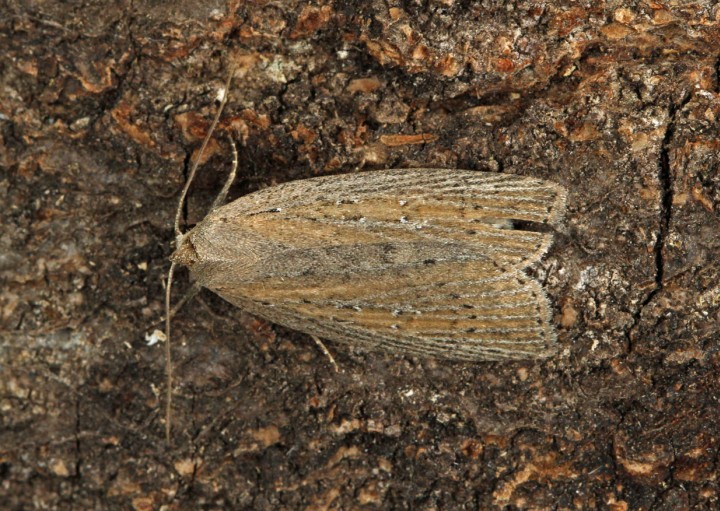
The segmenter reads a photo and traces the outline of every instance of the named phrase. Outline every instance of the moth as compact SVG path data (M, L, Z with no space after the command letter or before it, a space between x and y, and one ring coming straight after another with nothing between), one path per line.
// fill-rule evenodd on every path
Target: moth
M552 243L552 234L541 230L514 229L512 222L555 224L563 215L566 193L560 185L547 181L514 175L463 170L422 168L372 171L299 180L258 191L215 209L180 239L171 261L187 267L197 283L246 311L277 324L327 340L403 354L471 361L545 357L553 353L556 335L552 325L550 304L539 283L525 274L523 269L540 259Z
M552 231L534 226L558 224L565 212L566 190L550 181L514 175L464 170L425 168L370 171L300 180L261 190L221 206L237 170L237 152L233 141L233 171L207 216L186 234L179 229L182 206L198 166L196 159L182 193L175 218L176 251L172 254L165 299L167 401L166 406L166 440L170 439L172 399L172 369L170 339L172 275L177 264L187 267L197 283L237 306L269 321L323 339L402 354L471 361L549 357L554 351L556 335L551 321L551 306L539 283L525 274L524 269L540 259L552 244ZM219 108L199 151L204 152L228 97L224 92ZM228 90L233 73L232 69L224 87Z

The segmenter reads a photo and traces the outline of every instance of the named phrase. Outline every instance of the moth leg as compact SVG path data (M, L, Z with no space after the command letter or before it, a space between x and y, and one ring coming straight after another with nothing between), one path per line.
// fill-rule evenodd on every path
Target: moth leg
M169 317L172 319L186 303L196 296L198 292L202 289L201 285L197 283L193 283L191 287L184 295L172 308L169 312ZM160 323L165 322L166 316L162 316L156 323Z
M233 157L233 162L231 170L223 187L215 199L209 211L213 211L224 203L230 187L235 179L238 167L238 153L236 145L232 137L229 137L229 141L232 147Z
M330 352L321 340L317 336L311 335L312 338L323 353L327 356L334 368L336 373L340 372L339 368L334 358Z
M178 313L181 308L197 295L197 294L202 288L202 286L196 283L193 283L192 286L178 302L172 308L169 312L169 317L172 319ZM153 324L159 324L165 322L167 316L163 315Z

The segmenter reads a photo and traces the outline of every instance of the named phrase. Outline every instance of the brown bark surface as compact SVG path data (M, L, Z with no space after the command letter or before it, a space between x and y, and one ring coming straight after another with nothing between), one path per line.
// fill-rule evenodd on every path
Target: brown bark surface
M0 55L0 496L4 509L612 509L719 509L720 396L720 9L709 2L463 2L454 0L313 2L40 2L1 2ZM201 219L231 165L227 134L240 141L240 173L231 197L297 178L381 168L433 167L493 170L551 179L569 189L567 220L547 258L533 269L554 303L560 351L543 362L454 363L328 346L342 370L338 375L309 337L257 320L203 291L174 320L177 380L173 444L163 440L164 347L146 342L163 313L164 279L173 242L172 219L189 163L216 109L215 99L231 64L239 69L227 107L187 206L186 225ZM188 285L186 274L180 272L175 300Z

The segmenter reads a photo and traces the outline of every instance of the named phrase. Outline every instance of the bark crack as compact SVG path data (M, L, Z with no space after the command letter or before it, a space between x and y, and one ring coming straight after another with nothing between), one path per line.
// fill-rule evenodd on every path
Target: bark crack
M654 287L642 301L633 316L633 320L626 336L628 356L634 351L634 333L641 319L644 310L664 288L665 266L664 250L670 229L672 217L672 207L674 196L673 184L674 178L670 160L670 147L676 131L677 112L685 106L691 98L691 94L686 94L677 105L671 100L668 106L668 121L660 148L658 163L658 179L661 192L659 208L659 220L658 231L653 249L655 266Z

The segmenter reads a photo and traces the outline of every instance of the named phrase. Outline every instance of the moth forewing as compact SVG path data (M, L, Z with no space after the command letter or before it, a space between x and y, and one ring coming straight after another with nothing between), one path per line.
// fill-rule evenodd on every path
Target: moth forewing
M524 268L541 258L552 242L552 233L511 229L513 219L533 223L555 224L561 219L565 205L565 190L549 181L512 175L471 171L436 169L403 169L366 172L301 180L258 191L214 210L184 237L172 260L188 266L200 285L207 287L232 303L265 319L321 338L387 351L465 360L487 360L546 357L553 352L555 337L549 301L538 283L523 273Z

